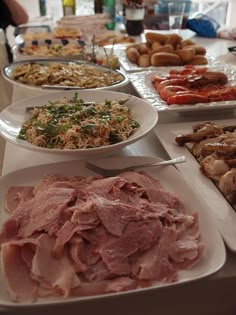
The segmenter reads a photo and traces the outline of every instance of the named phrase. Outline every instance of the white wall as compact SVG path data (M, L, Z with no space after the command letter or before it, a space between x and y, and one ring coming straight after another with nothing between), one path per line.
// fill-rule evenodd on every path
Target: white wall
M231 27L236 27L236 21L235 17L236 7L236 0L191 0L194 2L198 2L203 4L207 2L216 3L223 2L227 2L228 4L228 9L226 19L226 26Z
M38 0L18 0L19 3L23 5L26 9L30 17L31 18L35 18L33 17L39 16L39 5ZM236 0L220 0L229 2L229 8L227 17L226 22L227 20L227 26L232 26L232 27L236 26L236 20L234 17L234 15L236 11ZM58 8L60 5L61 7L61 0L45 0L47 1L47 5L48 13L51 14L52 9L56 7L57 7L57 8L58 15L60 12L60 8ZM192 0L193 2L202 3L210 2L214 3L215 2L219 2L219 0ZM76 0L78 6L82 6L81 3L87 3L91 1L92 0ZM155 0L145 0L145 1L149 2L148 1L152 2Z
M18 0L19 3L25 8L27 12L31 19L32 18L38 16L39 16L39 1L37 0Z
M236 27L236 20L235 16L236 8L236 0L229 0L228 15L227 13L226 25L230 27Z

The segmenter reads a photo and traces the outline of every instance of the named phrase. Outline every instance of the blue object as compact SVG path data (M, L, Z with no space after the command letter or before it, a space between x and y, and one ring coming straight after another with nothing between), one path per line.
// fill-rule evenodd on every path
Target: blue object
M186 27L191 30L195 32L199 36L213 38L217 37L217 30L220 26L220 24L218 22L206 15L201 14L196 17L191 19L189 19L187 20Z

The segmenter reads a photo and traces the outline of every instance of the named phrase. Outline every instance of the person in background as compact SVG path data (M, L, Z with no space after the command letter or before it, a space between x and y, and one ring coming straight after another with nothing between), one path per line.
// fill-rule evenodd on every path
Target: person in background
M0 28L2 28L6 35L6 30L9 25L16 26L23 24L28 22L29 17L25 9L15 0L0 0ZM12 62L12 53L6 37L6 47L8 55L9 62Z

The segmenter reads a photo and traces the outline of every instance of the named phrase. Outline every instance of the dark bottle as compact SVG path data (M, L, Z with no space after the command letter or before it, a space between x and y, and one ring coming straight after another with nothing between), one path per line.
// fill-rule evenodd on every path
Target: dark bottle
M143 20L127 20L126 23L126 30L128 35L132 36L136 36L140 35L143 31L144 29L143 24Z
M145 11L143 7L137 8L131 8L127 7L125 11L126 25L126 30L128 34L129 35L133 36L137 36L139 35L143 32L144 28L143 23L144 15Z
M103 5L102 0L95 0L94 3L94 12L97 13L103 13L103 8L102 7Z
M45 16L46 14L46 0L39 0L39 6L40 12L40 16Z

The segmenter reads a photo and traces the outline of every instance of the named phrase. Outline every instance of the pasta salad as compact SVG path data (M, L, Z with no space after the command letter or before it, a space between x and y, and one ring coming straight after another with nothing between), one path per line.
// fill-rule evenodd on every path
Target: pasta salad
M66 98L54 102L50 102L44 106L34 107L31 112L31 116L22 126L19 133L18 138L25 140L36 146L52 149L81 149L92 148L111 145L125 140L129 138L139 126L139 122L134 119L130 110L127 106L122 105L116 100L107 100L100 102L85 102L79 98L78 92L70 99Z

